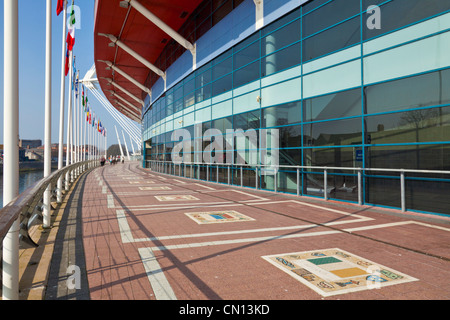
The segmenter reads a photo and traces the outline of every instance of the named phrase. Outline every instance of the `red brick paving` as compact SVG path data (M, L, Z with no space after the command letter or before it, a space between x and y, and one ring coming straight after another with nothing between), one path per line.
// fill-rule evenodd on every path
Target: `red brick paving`
M224 299L243 300L358 299L366 300L383 299L435 299L446 300L450 298L450 219L436 216L425 221L416 215L402 214L395 210L387 210L273 193L209 183L151 172L132 162L97 168L87 176L83 199L83 231L87 270L91 299L122 299L139 300L156 299L138 252L139 248L155 247L284 235L300 235L305 233L337 231L326 235L275 239L153 251L156 259L176 296L179 300ZM276 254L324 249L336 247L419 279L418 281L324 298L300 282L266 262L261 256ZM235 210L255 219L256 221L200 225L189 219L184 212ZM249 233L245 232L213 236L147 240L155 237L307 225L307 228ZM123 244L116 214L117 209L124 209L133 238L145 240ZM440 229L415 223L350 232L337 232L343 229L400 222L414 221L444 228ZM158 201L154 195L189 194L197 197L200 201ZM167 186L172 190L140 190L142 186L148 187ZM108 208L108 194L114 198L114 208ZM331 226L315 225L336 222ZM283 203L269 203L275 201L286 201ZM155 183L132 183L152 181Z

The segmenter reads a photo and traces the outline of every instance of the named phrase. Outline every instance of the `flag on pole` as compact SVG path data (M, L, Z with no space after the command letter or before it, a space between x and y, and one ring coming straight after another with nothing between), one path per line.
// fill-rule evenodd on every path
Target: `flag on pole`
M64 6L65 0L58 0L57 5L56 11L57 15L58 17L60 13L64 10Z
M72 1L72 6L71 13L69 19L69 23L68 28L69 30L66 41L67 42L68 50L71 51L72 51L73 48L75 43L75 22L76 22L75 18L74 1Z
M65 75L66 77L69 71L69 50L66 50L65 66Z

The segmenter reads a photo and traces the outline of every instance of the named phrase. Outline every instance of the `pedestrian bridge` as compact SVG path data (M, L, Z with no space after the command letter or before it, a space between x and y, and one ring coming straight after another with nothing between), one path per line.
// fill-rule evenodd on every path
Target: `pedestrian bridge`
M79 176L60 204L54 204L51 229L43 229L36 225L29 230L31 239L39 246L20 250L20 300L84 299L103 300L224 300L383 299L450 299L450 219L444 216L433 216L395 210L278 193L166 174L142 168L139 162L127 162L92 168Z

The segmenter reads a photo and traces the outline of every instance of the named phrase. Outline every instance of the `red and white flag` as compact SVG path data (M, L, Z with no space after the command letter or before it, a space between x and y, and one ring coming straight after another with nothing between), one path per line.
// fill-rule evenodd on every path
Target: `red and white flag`
M65 0L58 0L57 5L56 11L57 15L58 17L60 13L64 10Z

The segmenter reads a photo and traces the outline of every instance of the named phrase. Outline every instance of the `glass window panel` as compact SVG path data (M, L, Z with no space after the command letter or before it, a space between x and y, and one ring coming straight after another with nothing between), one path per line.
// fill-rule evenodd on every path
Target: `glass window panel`
M303 61L307 61L350 46L360 42L360 18L357 17L331 28L304 40L303 51Z
M195 102L195 92L193 91L184 96L184 108L186 108L194 104Z
M331 146L360 144L362 143L361 124L361 118L356 118L354 119L350 119L334 121L330 121L307 124L304 125L304 146Z
M298 43L265 57L261 59L262 71L262 76L267 76L272 74L286 69L301 64L301 45L302 44Z
M365 100L367 109L367 113L375 113L409 109L437 105L450 104L450 91L447 89L450 84L450 69L435 72L375 85L371 86L365 88Z
M264 36L270 33L288 23L300 17L300 8L298 8L293 11L289 13L281 18L273 22L267 26L262 29L262 36ZM316 2L318 1L313 1Z
M387 114L368 117L365 118L366 131L369 140L368 143L375 144L404 143L450 141L450 107L437 108L415 110L404 112Z
M245 65L259 58L260 54L259 41L256 42L241 50L235 53L233 57L234 61L233 67L235 70L240 68Z
M238 129L246 130L253 129L259 129L260 127L260 112L258 111L253 111L249 112L236 115L234 115L233 120L233 125L235 130Z
M296 123L301 123L301 105L300 101L298 102L294 102L268 108L262 109L263 127L270 127L279 126Z
M310 1L306 4L303 7L303 15L307 14L308 13L322 5L329 1L330 0L317 0L313 1Z
M338 23L355 15L360 13L360 0L334 0L329 3L310 13L304 16L303 17L303 32L304 38L319 31Z
M213 67L213 80L215 80L231 72L232 72L232 60L233 59L229 58L222 61L218 63L218 64Z
M225 134L227 129L232 129L233 127L232 123L233 119L231 116L229 117L223 118L215 120L212 121L212 128L218 129L219 130L224 134Z
M208 70L196 76L196 88L199 88L211 82L212 79L211 70Z
M235 88L248 83L254 80L259 79L260 75L260 71L259 69L260 65L259 61L256 61L234 72L233 79L233 87Z
M230 90L232 89L232 74L230 74L226 76L221 78L213 83L212 95L215 96Z
M314 148L312 149L306 148L303 150L304 160L304 166L316 166L339 167L360 167L359 161L355 161L356 157L355 158L356 150L360 149L357 147L345 147L343 148Z
M279 130L279 147L282 148L294 148L301 147L301 126L299 125L295 125L293 126L286 126L277 128L275 128Z
M355 89L346 91L309 99L303 100L303 121L307 122L308 121L323 120L337 118L356 116L361 114L361 89Z
M450 144L432 145L422 144L424 145L386 146L374 146L366 148L367 167L372 168L389 168L396 169L400 168L407 169L442 170L448 170L450 167Z
M396 1L391 1L381 6L381 19L382 29L375 29L363 28L363 34L364 40L372 38L408 25L415 22L425 19L440 13L450 10L450 1L434 0L429 0L425 1L421 0L394 0ZM368 6L377 3L371 3L374 1L368 0L364 0L365 5L364 10L366 10ZM367 12L363 17L364 21L372 15Z
M207 84L209 85L204 86L197 90L196 91L196 102L200 102L206 99L212 98L211 97L211 84Z
M268 35L261 40L261 50L263 56L269 54L273 53L273 52L291 44L300 40L301 39L300 24L300 20L296 20L288 25Z

